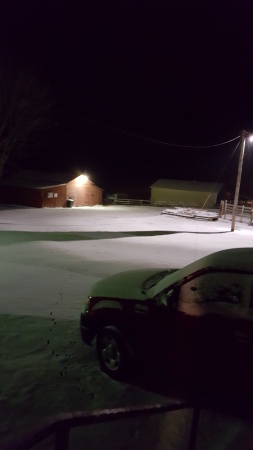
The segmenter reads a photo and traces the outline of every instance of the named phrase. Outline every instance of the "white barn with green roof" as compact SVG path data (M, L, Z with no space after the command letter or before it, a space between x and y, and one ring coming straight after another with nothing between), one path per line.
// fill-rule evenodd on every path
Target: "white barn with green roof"
M181 180L165 179L160 179L150 186L151 191L150 202L152 204L160 204L166 206L173 205L206 208L214 207L217 203L217 198L224 185L223 183L209 182Z

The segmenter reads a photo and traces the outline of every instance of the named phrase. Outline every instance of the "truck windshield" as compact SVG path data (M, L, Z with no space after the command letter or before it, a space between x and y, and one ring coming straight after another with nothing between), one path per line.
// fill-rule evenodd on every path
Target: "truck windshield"
M173 273L178 269L170 269L172 270L167 270L159 272L145 280L144 284L143 282L142 291L144 292L154 286L161 280L165 277L172 273Z

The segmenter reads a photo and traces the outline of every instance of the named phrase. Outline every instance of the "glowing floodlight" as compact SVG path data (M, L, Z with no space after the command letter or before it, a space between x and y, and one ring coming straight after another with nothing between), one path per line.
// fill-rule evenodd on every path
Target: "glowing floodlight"
M88 181L88 176L84 174L83 174L79 176L78 176L76 180L76 184L77 186L81 186Z
M250 142L253 142L253 135L250 135L249 138L248 138Z

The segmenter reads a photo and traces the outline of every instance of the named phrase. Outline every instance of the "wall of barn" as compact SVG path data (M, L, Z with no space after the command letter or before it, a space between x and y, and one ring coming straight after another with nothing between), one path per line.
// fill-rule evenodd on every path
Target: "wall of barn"
M217 198L217 194L215 193L202 192L200 191L175 190L160 188L151 188L151 203L153 204L157 202L173 203L178 204L183 203L185 206L190 205L194 205L198 207L212 207L216 204Z
M42 200L41 199L41 192L37 190L30 188L19 187L9 186L0 186L0 203L5 204L19 205L21 206L36 207L40 208Z
M67 191L66 185L58 185L60 186L56 186L44 188L40 190L41 194L41 207L53 208L58 207L65 207L66 205Z
M80 181L79 176L67 184L67 198L72 198L74 201L74 206L78 207L79 206L93 206L102 204L102 189L96 186L89 180Z
M47 207L51 208L56 207L66 207L66 184L61 186L57 186L44 188L43 189L37 188L18 187L12 186L0 186L0 202L4 204L9 204L25 206L33 207L38 208Z

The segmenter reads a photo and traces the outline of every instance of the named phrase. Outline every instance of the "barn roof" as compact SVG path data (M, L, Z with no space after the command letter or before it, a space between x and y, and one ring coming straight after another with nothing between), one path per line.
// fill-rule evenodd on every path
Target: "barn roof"
M67 173L45 172L27 171L23 170L12 176L0 179L0 186L24 187L36 189L51 187L56 186L64 185L76 178L80 174L76 173Z
M158 179L155 183L150 186L150 188L158 188L172 190L194 191L211 192L216 192L216 193L220 191L224 185L223 183L209 182L205 182L193 180L185 180L163 179Z

